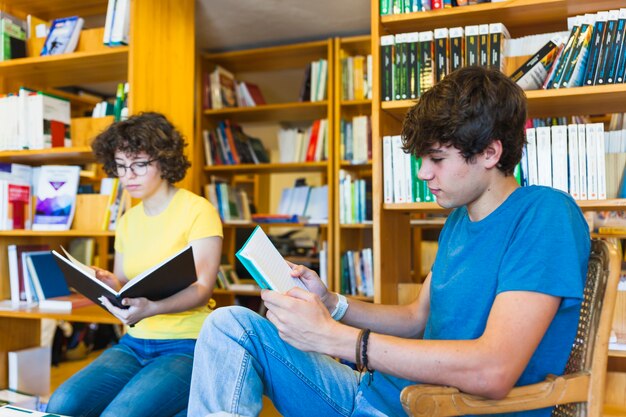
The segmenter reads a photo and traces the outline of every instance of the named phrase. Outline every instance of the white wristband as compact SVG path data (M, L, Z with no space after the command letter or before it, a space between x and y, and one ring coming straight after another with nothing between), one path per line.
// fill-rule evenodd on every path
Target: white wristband
M337 293L338 301L332 313L331 312L331 316L334 320L339 321L343 318L347 310L349 305L348 304L347 299L344 295L340 294L338 294Z

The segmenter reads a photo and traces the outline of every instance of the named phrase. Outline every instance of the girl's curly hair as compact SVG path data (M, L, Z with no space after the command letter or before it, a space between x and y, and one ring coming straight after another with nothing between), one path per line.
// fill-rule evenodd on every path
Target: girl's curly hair
M95 138L91 146L97 160L102 163L106 173L111 176L117 176L115 153L119 151L127 155L134 156L142 152L148 154L150 158L158 162L161 173L161 178L167 180L171 185L183 179L187 170L191 165L183 151L186 144L181 134L162 114L154 112L145 112L131 117L124 121L115 123Z

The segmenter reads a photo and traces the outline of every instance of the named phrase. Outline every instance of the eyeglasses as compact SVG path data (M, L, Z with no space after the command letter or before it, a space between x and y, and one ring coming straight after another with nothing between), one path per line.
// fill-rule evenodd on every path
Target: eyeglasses
M118 177L124 177L129 169L134 175L138 176L142 176L146 174L150 163L157 161L157 158L152 160L144 161L138 161L134 162L127 166L120 164L116 164L115 169L116 169L116 173Z

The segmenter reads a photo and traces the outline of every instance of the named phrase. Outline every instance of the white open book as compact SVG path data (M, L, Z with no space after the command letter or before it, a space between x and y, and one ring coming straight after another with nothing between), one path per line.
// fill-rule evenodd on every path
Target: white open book
M291 268L272 243L261 227L257 226L243 246L236 254L237 257L250 273L261 288L274 290L284 293L296 286L307 290L305 286L299 278L295 278L290 275Z

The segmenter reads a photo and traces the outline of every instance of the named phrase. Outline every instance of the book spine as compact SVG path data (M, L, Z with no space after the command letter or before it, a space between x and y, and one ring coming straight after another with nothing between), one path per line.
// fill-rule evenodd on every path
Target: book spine
M616 34L617 26L619 15L619 10L610 10L608 16L606 29L606 33L600 54L597 68L594 80L594 85L601 85L606 83L608 75L608 70L609 62L612 61L614 51L612 50L615 43L614 39Z
M489 24L480 24L479 27L479 60L478 65L485 67L489 67L490 58L489 54L490 50Z
M382 99L385 101L390 101L394 99L393 82L393 65L394 47L395 39L393 35L381 36L381 74L382 80L381 84L382 88Z
M435 82L433 64L434 44L433 39L434 35L432 31L426 31L424 32L420 32L419 37L419 49L420 53L419 66L420 75L419 79L420 89L420 95L433 86Z
M584 85L593 85L596 71L601 50L606 32L606 27L608 16L608 12L604 11L605 12L598 12L596 16L596 21L594 25L593 35L590 46L590 55L585 70Z
M450 44L450 73L464 66L465 65L464 58L464 29L461 27L454 27L449 30Z
M434 65L435 73L435 78L436 82L441 81L449 72L449 30L446 28L439 28L434 30L434 35L435 67Z
M479 25L471 25L465 27L465 57L467 66L473 66L479 64L479 39L478 35Z

